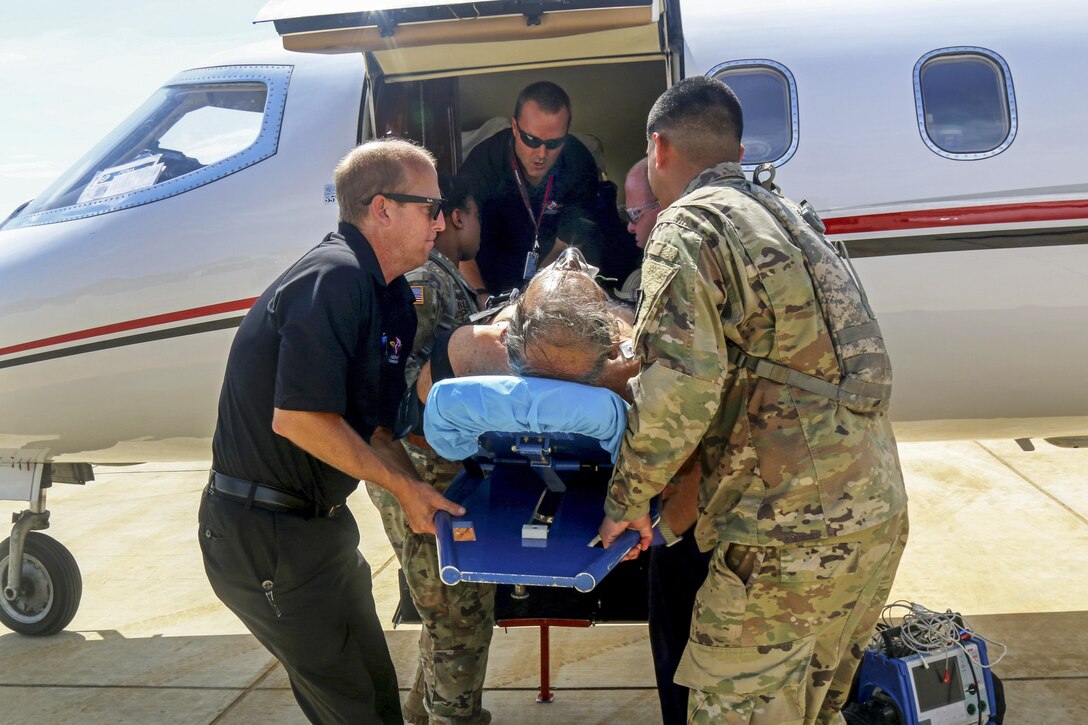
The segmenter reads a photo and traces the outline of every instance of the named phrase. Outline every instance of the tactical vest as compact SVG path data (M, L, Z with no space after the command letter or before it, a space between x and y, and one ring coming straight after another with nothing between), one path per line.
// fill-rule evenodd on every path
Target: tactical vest
M892 375L890 362L880 329L843 244L834 247L814 225L823 226L815 212L757 184L738 178L723 179L711 187L716 191L726 185L754 200L769 212L795 247L802 251L806 269L812 281L817 304L830 337L838 365L838 379L827 380L765 358L752 357L738 347L731 345L727 356L734 365L747 369L757 376L788 385L828 398L857 413L886 412L890 402ZM684 200L686 205L699 205L697 192Z

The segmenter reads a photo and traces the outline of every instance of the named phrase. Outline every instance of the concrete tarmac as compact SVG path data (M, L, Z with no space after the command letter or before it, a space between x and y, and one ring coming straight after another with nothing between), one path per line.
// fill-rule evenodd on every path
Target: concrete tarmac
M45 639L0 632L0 723L161 724L306 723L295 704L282 669L213 595L204 575L196 540L196 508L206 477L206 462L96 468L96 480L85 487L58 485L48 494L52 523L48 533L71 549L83 573L84 593L80 610L65 632ZM1088 711L1088 581L1083 574L1088 558L1088 451L1060 449L1036 440L1037 451L1023 452L1012 440L900 445L911 503L911 538L891 598L961 612L975 631L1008 647L1008 653L993 669L1006 681L1007 725L1080 725ZM552 631L552 704L536 704L539 656L537 630L496 631L483 701L497 722L651 724L660 722L645 625L617 625ZM379 616L389 624L397 603L397 567L375 511L363 491L350 500L362 532L361 549L372 566ZM403 688L410 684L417 645L418 626L386 631ZM995 660L1003 648L992 643L989 656Z

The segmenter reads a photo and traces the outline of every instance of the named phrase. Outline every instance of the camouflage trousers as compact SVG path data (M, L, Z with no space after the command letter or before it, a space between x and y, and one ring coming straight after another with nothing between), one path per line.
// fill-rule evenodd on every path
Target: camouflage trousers
M404 717L408 723L423 724L487 725L491 713L481 708L481 697L494 621L494 585L462 583L449 587L440 580L435 536L412 533L402 508L393 496L384 489L368 482L366 486L372 500L379 510L385 530L403 571L415 606L423 621L415 679L404 706ZM446 461L435 454L405 443L405 447L422 479L443 492L460 469L460 464Z
M784 547L757 547L720 542L713 552L707 578L697 595L692 616L690 639L674 678L677 684L689 687L688 722L698 725L825 725L846 723L839 711L845 703L855 671L888 596L907 539L908 521L905 509L886 522L851 535Z

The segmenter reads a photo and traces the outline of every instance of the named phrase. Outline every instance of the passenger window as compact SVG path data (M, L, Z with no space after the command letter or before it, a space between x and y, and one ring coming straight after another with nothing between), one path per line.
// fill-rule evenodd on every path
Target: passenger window
M154 201L186 191L260 161L275 153L290 68L281 66L248 67L243 73L235 68L213 68L184 72L154 94L144 105L65 174L5 224L5 229L55 222L95 215Z
M1011 76L1004 60L993 52L980 48L961 47L935 50L923 56L915 66L914 81L918 123L924 142L936 153L947 158L962 159L986 158L1001 152L1011 144L1016 132L1016 111Z
M771 162L778 166L788 161L796 149L798 134L796 87L792 73L784 66L771 60L741 60L723 63L711 70L709 75L726 83L737 95L744 111L744 130L742 141L745 147L743 167L749 171L762 163Z

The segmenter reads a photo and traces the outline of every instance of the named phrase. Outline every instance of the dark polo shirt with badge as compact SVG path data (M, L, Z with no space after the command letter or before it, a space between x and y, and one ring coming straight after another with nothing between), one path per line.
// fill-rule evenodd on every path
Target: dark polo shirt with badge
M549 191L547 176L534 188L526 182L524 186L531 210L526 205L514 174L516 159L513 147L513 132L508 127L483 141L472 150L462 166L459 175L467 181L480 210L481 244L476 260L488 290L496 294L522 285L526 256L532 249L535 232L535 220L540 219L539 242L539 259L543 260L551 250L557 236L570 244L575 237L579 220L591 219L596 204L598 185L598 170L590 151L572 135L568 137L550 174L552 181Z
M412 347L416 324L411 289L402 276L387 285L371 245L353 225L341 222L337 234L332 234L296 262L263 293L244 318L231 347L218 408L218 421L213 441L213 470L226 475L253 481L287 491L324 506L341 503L359 485L357 480L317 459L272 430L273 409L336 413L368 442L376 427L393 428L397 404L405 388L405 363Z

